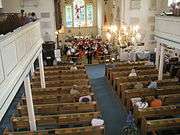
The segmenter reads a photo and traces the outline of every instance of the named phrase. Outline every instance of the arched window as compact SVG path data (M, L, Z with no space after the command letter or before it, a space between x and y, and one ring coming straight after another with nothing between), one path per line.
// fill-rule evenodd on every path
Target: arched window
M74 0L73 4L74 16L74 27L80 27L85 26L85 4L84 0Z
M69 5L65 6L66 22L66 27L89 27L93 26L93 4L91 3L89 3L86 5L84 0L74 0L73 3L73 5Z

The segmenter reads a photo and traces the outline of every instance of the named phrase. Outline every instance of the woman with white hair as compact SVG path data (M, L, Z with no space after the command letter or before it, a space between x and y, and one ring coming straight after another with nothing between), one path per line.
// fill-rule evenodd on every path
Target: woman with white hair
M131 74L130 72L129 77L137 76L136 70L134 68L131 70Z

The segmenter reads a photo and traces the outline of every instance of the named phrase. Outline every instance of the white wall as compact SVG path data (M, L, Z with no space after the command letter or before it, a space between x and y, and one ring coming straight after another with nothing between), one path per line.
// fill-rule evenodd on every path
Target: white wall
M0 7L1 9L3 5L2 4L2 0L0 0Z
M43 36L46 33L44 32L48 32L50 35L51 40L54 40L55 42L55 33L56 29L55 24L55 15L54 4L54 0L39 0L39 4L36 6L23 6L22 0L3 0L3 12L20 12L21 9L24 9L26 13L27 12L35 12L39 18L40 18L41 18L41 27L42 28L41 31ZM50 14L50 18L42 18L41 17L41 13L44 12L49 12Z
M120 14L120 19L121 21L127 23L125 24L139 25L141 29L140 29L142 36L143 40L141 41L145 43L145 49L152 50L155 48L154 40L152 40L154 29L155 22L154 20L155 14L157 14L165 10L167 10L168 3L167 1L169 0L155 0L156 2L155 10L151 8L151 2L154 0L141 0L141 8L139 9L130 9L130 4L131 0L115 0L116 2L116 8L117 6L121 7ZM116 10L115 9L114 15L116 14ZM113 0L111 0L112 3Z

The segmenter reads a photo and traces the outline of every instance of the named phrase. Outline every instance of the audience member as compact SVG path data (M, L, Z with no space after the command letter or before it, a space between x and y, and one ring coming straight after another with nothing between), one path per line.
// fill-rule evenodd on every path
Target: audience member
M79 69L76 67L76 64L72 64L74 65L70 67L71 72L72 71L75 71Z
M135 69L132 69L130 75L129 73L129 77L137 76L136 71Z
M137 82L135 86L133 87L136 89L142 89L144 87L142 83L141 82Z
M33 22L37 20L37 17L35 13L33 12L31 13L32 19Z
M155 107L157 108L163 105L162 104L161 98L160 100L157 94L155 97L154 95L154 97L150 104L150 107Z
M29 22L32 22L33 21L32 18L31 12L30 14L29 12L27 17Z
M137 105L138 109L143 109L148 107L149 106L148 103L145 98L141 98L141 101L136 102L135 105L136 107Z
M91 121L91 125L95 127L96 126L100 126L104 125L104 120L103 120L99 118L93 118Z
M158 88L157 83L154 78L152 79L151 80L148 86L149 89L157 89Z
M70 94L73 95L79 95L80 93L78 90L78 86L77 85L73 85L72 89L70 90Z
M83 96L79 98L79 102L83 102L87 103L92 101L92 98L89 94L88 96Z

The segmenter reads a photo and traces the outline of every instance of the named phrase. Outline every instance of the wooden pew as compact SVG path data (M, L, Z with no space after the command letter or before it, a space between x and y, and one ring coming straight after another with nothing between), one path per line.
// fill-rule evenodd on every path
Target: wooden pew
M70 74L66 75L59 75L45 76L45 80L47 81L60 80L66 80L79 79L79 78L84 79L88 79L88 75L83 73L84 74L76 74L68 75ZM40 81L40 76L33 76L31 82L35 82Z
M126 62L121 62L115 63L115 68L124 67L134 66L145 65L145 61L141 61L139 62L130 62L132 63ZM108 78L108 75L109 71L107 70L111 69L107 66L105 66L105 74ZM113 62L113 64L114 64L114 63ZM111 65L111 64L110 63L110 65Z
M72 103L68 103L52 104L46 104L38 105L34 105L34 109L35 115L47 115L54 114L52 115L63 114L80 113L90 112L94 112L98 110L97 104L94 100L94 102L88 103L78 103L80 102ZM27 116L28 114L27 110L27 106L25 105L23 106L18 106L17 109L18 116Z
M141 127L141 135L147 135L148 132L153 132L153 135L155 135L155 131L157 131L161 129L170 129L170 127L173 131L176 128L178 128L179 130L180 126L180 118L161 118L162 116L161 114L158 119L158 116L154 117L156 116L150 117L151 116L143 117ZM167 116L165 112L164 116Z
M71 66L74 66L72 65L64 65L60 66L62 65L59 65L55 66L46 66L45 65L44 70L47 71L51 70L49 71L54 70L66 70L70 69ZM77 65L75 66L79 69L85 69L85 65ZM39 70L38 68L37 70Z
M178 105L174 105L162 106L158 108L150 107L143 109L138 109L138 107L134 107L134 115L135 121L138 122L136 123L141 122L142 118L145 117L151 116L152 117L158 115L164 116L169 115L171 115L180 114L180 104L176 104Z
M179 94L175 94L161 95L160 97L163 102L163 105L167 105L172 104L180 103L180 94L178 93Z
M155 71L150 72L149 73L147 69L147 72L145 69L144 73L142 70L140 75L139 73L138 76L132 76L128 77L130 76L126 76L116 77L113 81L113 87L116 91L117 87L117 85L120 83L131 82L140 81L145 79L148 80L151 78L158 78L155 76L158 76L158 72L157 71L153 72ZM163 78L165 79L169 79L171 77L167 74L164 74Z
M120 83L118 88L117 93L120 98L122 97L122 93L126 90L129 89L133 89L135 84L138 82L136 81L137 82L132 82ZM158 87L167 86L172 85L170 86L174 85L178 85L179 84L176 79L163 79L165 80L157 81L158 85ZM143 85L147 88L147 87L149 80L147 79L139 81L144 84Z
M162 101L163 104L164 105L158 108L156 108L148 107L144 109L139 109L136 107L134 107L134 113L136 121L144 116L149 117L164 116L162 117L176 114L180 114L180 103L179 105L180 98L180 94L170 94L168 95L161 95L160 97ZM150 96L145 99L149 100L153 97ZM154 112L153 110L154 108ZM143 122L142 124L144 124Z
M67 125L82 125L89 126L91 124L91 120L94 118L100 117L101 115L101 113L99 112L90 112L88 113L81 113L69 114L51 115L40 116L36 116L36 121L37 127L43 126L54 125L60 126ZM12 122L14 130L17 131L23 129L29 129L29 121L27 116L22 116L24 117L12 117Z
M56 95L51 95L33 96L33 104L35 105L46 104L50 104L65 103L70 103L79 102L79 98L82 96L84 96L91 95L91 96L94 102L95 97L93 93L85 93L87 94L82 93L82 94L74 96L70 95L71 94ZM27 98L23 97L20 103L22 105L26 105L26 99Z
M147 75L143 75L135 77L122 77L116 78L114 82L115 82L113 85L114 90L117 90L117 92L120 88L120 84L128 82L137 82L146 81L150 81L150 79L158 80L158 74L151 74ZM171 78L168 74L164 74L163 77L165 79L170 79Z
M49 134L58 135L84 135L82 134L87 135L105 135L105 129L103 125L98 127L88 126L81 127L69 128L65 128L53 129L45 130L41 130L34 132L28 131L14 132L10 132L6 130L4 133L4 135L51 135Z
M71 89L72 89L73 86L60 86L62 87L57 87L41 88L33 88L32 91L32 95L48 95L63 94L69 94ZM79 92L83 93L88 92L92 92L92 89L90 85L78 85L78 88L77 88Z
M111 83L112 85L113 83L115 79L115 78L122 77L126 77L132 72L130 71L124 71L120 72L116 72L112 73L109 80ZM145 75L154 74L158 74L158 71L155 69L151 69L147 70L145 69L143 70L136 70L136 72L138 76Z
M46 81L46 87L57 87L66 86L81 85L89 85L89 79L76 79L72 80L62 80L50 81ZM41 83L39 82L31 82L31 87L34 88L40 88L41 87Z
M80 69L78 70L73 71L69 70L57 70L53 71L53 70L48 71L44 71L45 76L58 75L63 74L61 75L66 74L70 74L68 75L75 74L84 74L82 73L86 74L86 70L82 69ZM39 71L35 71L34 73L35 77L36 75L39 76L40 76L40 72Z
M135 66L125 67L127 66L123 67L113 68L109 68L107 72L108 76L108 80L110 77L111 75L112 77L112 73L126 71L130 71L134 68L137 70L145 70L156 69L154 68L156 67L152 66L138 65L140 66Z
M127 106L128 109L132 108L131 107L131 98L140 97L152 96L159 95L175 94L180 94L180 85L174 85L176 86L172 85L174 86L168 86L162 87L159 89L150 89L146 88L142 89L138 90L140 89L135 89L125 90L122 95L122 101L125 106Z

